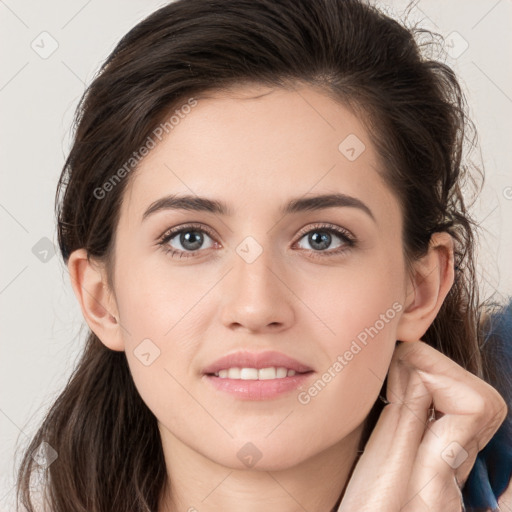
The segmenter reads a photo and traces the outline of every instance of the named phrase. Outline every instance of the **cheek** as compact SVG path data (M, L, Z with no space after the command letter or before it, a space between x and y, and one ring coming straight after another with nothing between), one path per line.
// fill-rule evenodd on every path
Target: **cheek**
M335 424L356 427L364 418L377 398L385 379L396 343L396 331L402 306L399 301L393 301L393 297L384 293L376 293L374 300L366 300L362 303L351 299L347 304L342 299L338 301L338 307L332 313L331 329L334 334L327 334L318 342L326 355L327 362L319 369L316 380L299 392L297 399L300 404L311 407L312 416L323 417L327 413ZM340 406L333 408L333 403Z
M321 326L316 328L316 340L324 354L326 363L319 371L319 378L314 385L301 391L298 402L305 405L317 403L313 408L327 409L334 403L343 404L343 410L328 412L341 421L346 422L346 411L352 411L356 423L362 421L378 396L387 373L396 342L396 331L403 306L402 302L401 275L399 266L394 268L388 263L376 261L358 271L339 271L337 277L325 282L324 286L309 287L302 292L308 299L308 306L321 320Z
M143 400L157 416L170 410L181 410L180 415L173 415L173 422L187 416L184 411L193 406L180 384L189 382L192 377L192 363L200 339L195 335L197 327L201 320L201 305L199 300L212 285L205 281L191 287L191 275L178 270L171 274L168 267L163 267L159 262L155 263L149 258L139 261L127 258L116 266L116 296L126 354L134 382Z
M135 344L143 338L150 338L165 343L174 332L181 329L195 317L197 304L211 285L208 279L197 281L197 274L189 269L177 269L171 272L168 264L153 261L149 258L145 261L132 261L119 265L118 284L116 288L117 303L120 317L126 330L123 334L129 344Z
M347 342L357 339L363 343L373 339L378 340L388 336L393 337L402 306L403 291L401 284L403 279L399 266L395 267L383 259L364 260L359 264L339 268L297 281L297 295L304 298L308 311L304 311L304 322L313 326L317 331L316 339L332 354L346 346Z

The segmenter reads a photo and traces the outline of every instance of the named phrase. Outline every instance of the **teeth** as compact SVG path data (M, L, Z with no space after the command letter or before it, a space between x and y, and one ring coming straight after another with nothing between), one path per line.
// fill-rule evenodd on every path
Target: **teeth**
M282 367L269 367L260 369L252 368L235 368L223 369L215 373L215 376L223 378L246 380L268 380L293 376L297 373L293 370Z

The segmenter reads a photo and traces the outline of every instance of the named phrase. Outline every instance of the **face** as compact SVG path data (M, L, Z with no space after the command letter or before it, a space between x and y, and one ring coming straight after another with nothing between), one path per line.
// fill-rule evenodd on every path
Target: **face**
M350 110L310 87L288 90L249 86L201 98L141 163L125 190L116 237L114 269L114 292L128 362L139 393L159 421L160 430L167 443L181 443L213 461L234 468L245 468L239 449L257 450L263 455L257 467L269 470L291 467L341 442L361 425L378 396L391 359L406 288L401 234L402 220L398 201L380 177L382 166L362 124ZM284 370L244 371L244 376L266 380L243 380L233 369L226 379L214 374L216 360L243 351L257 356L270 351L294 361L275 358L221 361L220 368L285 367L287 377L277 378ZM191 195L198 207L200 197L223 204L225 212L160 201L162 197ZM311 201L316 196L337 194L338 200ZM294 376L288 369L296 363L303 366Z

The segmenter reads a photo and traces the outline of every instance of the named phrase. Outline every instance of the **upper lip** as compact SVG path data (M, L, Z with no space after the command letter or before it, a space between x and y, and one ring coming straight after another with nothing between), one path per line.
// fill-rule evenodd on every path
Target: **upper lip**
M239 351L222 357L203 369L203 374L214 374L220 370L238 367L239 368L254 368L259 369L271 367L283 367L294 370L298 373L302 373L312 371L312 368L296 360L281 353L273 351L267 351L258 353L246 351Z

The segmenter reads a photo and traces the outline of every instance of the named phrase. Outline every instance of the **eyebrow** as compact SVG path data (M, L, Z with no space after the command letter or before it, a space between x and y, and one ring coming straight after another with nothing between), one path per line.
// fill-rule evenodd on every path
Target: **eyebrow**
M221 201L192 195L169 195L159 199L154 202L147 208L142 217L142 222L151 215L159 211L166 210L177 210L200 211L226 216L232 216L233 212L226 203ZM307 211L316 211L336 207L350 207L359 209L366 213L372 220L376 222L374 215L368 206L359 199L351 196L339 193L333 193L307 197L294 198L280 208L280 213L283 215L292 214Z

